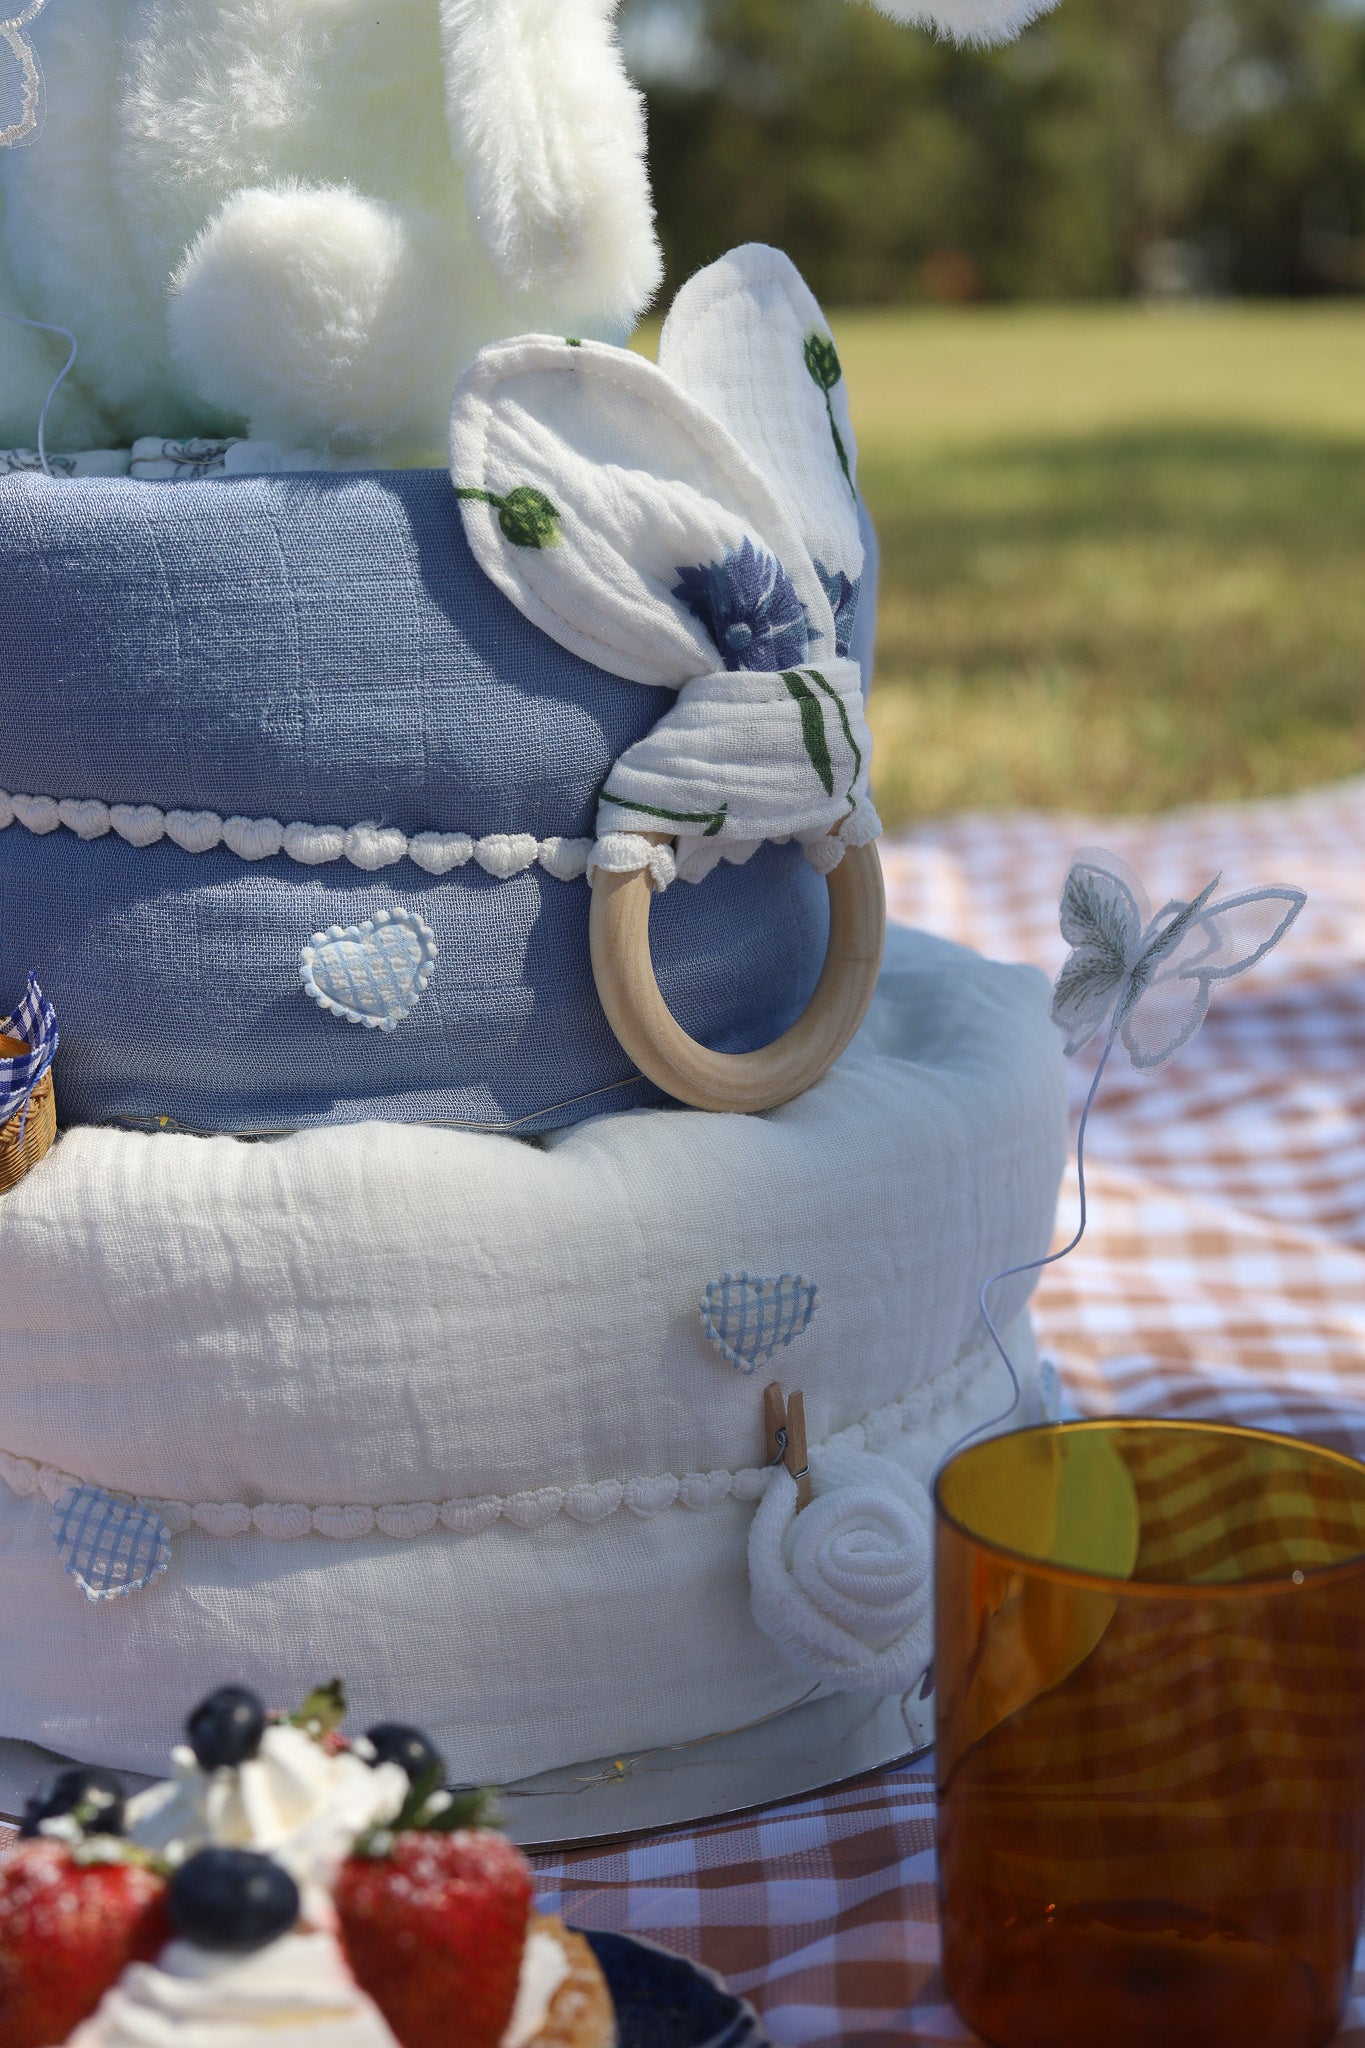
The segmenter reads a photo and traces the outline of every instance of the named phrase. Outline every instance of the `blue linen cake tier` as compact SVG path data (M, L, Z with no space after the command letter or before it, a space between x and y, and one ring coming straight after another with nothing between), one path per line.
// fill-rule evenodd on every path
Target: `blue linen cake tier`
M526 835L524 843L590 837L599 788L616 757L657 722L672 694L622 681L567 653L526 622L473 563L444 472L208 478L176 485L18 475L0 482L0 608L6 657L0 687L0 791L34 798L0 834L0 1000L35 971L60 1016L63 1121L154 1123L241 1133L379 1118L535 1132L662 1100L621 1052L598 1005L587 952L588 886L535 862L501 879L474 860L433 875L408 854L369 870L344 857L243 856L222 842L195 852L162 833L89 824L101 806L155 806L157 812L268 826L372 824L406 834ZM817 978L827 921L824 886L795 847L765 846L750 863L668 891L655 906L653 932L660 987L685 1029L721 1051L740 1051L771 1040L800 1012ZM428 926L438 949L430 980L394 1029L363 1029L308 999L300 964L316 933L366 926L384 911Z

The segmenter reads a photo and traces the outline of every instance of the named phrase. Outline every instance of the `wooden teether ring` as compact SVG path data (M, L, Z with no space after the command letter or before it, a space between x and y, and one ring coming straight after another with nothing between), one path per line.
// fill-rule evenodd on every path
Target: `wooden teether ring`
M871 1001L881 964L886 924L882 869L875 845L852 848L827 876L830 905L829 940L822 973L806 1010L784 1034L766 1047L738 1055L709 1051L686 1033L671 1014L658 987L651 956L649 921L653 882L647 871L595 875L590 918L591 955L599 999L618 1041L643 1074L672 1097L699 1109L728 1112L755 1112L774 1108L801 1095L823 1077L853 1039Z

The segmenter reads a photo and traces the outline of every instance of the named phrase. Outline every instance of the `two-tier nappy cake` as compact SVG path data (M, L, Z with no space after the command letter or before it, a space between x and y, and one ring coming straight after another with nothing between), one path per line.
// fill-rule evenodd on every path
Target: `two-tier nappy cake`
M604 0L406 0L383 10L279 0L39 0L0 36L0 433L0 1012L0 1420L0 1731L91 1764L155 1770L183 1703L235 1676L270 1700L303 1696L320 1671L343 1671L364 1720L399 1696L469 1783L705 1739L829 1696L929 1693L931 1472L949 1447L1020 1412L979 1306L982 1284L1046 1251L1065 1144L1062 1068L1042 976L904 929L883 934L868 724L876 567L842 365L822 309L780 251L733 249L676 294L652 362L622 345L658 280L639 111ZM143 2039L131 2012L270 1996L271 1951L210 1995L191 1958L132 1975L90 2042ZM1013 0L887 6L965 37L1006 33L1039 9ZM1025 1276L999 1285L991 1309L1034 1402ZM297 1975L298 1997L334 1994L321 1949Z

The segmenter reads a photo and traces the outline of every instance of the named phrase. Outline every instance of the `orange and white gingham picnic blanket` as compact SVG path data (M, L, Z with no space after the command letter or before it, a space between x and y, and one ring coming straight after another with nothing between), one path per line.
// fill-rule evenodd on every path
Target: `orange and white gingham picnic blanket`
M1137 869L1154 901L1192 893L1221 869L1228 889L1284 880L1308 889L1308 907L1276 954L1216 997L1203 1031L1164 1075L1146 1079L1111 1060L1090 1130L1087 1169L1092 1221L1080 1250L1042 1278L1034 1306L1040 1336L1075 1406L1089 1412L1201 1415L1302 1434L1365 1457L1365 781L1299 799L1118 824L1052 816L967 817L885 843L890 914L1008 959L1031 960L1054 974L1063 956L1056 907L1071 853L1082 844L1109 846ZM743 1819L537 1863L543 1895L573 1920L643 1934L708 1962L758 2005L777 2048L856 2048L974 2041L945 2001L937 1969L933 1769L921 1764ZM1341 2043L1365 2048L1365 1971ZM1059 1215L1059 1243L1072 1233L1076 1216L1074 1170ZM1093 1070L1082 1058L1071 1078L1077 1112Z
M1299 799L1118 824L1052 816L967 817L885 843L890 915L1055 973L1063 954L1056 914L1062 880L1075 847L1100 843L1127 857L1155 900L1192 893L1221 869L1229 889L1286 880L1309 890L1308 907L1278 952L1217 997L1203 1032L1162 1077L1139 1079L1111 1061L1091 1128L1088 1174L1093 1220L1081 1250L1045 1275L1035 1301L1039 1333L1078 1409L1218 1417L1302 1434L1365 1456L1365 781ZM759 2007L777 2048L861 2048L973 2041L945 2001L937 1969L933 1768L921 1764L746 1817L643 1839L622 1847L535 1859L542 1905L581 1925L639 1933L706 1962ZM1340 2047L1365 2048L1365 1972ZM1075 1185L1063 1195L1059 1243L1075 1226ZM1071 1079L1077 1110L1092 1071L1081 1062Z

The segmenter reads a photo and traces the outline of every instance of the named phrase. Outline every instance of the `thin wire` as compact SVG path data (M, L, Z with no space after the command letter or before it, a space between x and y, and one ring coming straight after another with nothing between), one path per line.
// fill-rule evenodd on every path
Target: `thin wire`
M1004 1279L1042 1270L1067 1256L1077 1248L1085 1234L1088 1213L1084 1161L1085 1137L1089 1119L1116 1038L1111 1034L1105 1045L1094 1074L1079 1119L1077 1137L1077 1163L1080 1213L1078 1227L1072 1239L1063 1247L1040 1259L997 1272L983 1282L978 1296L981 1315L989 1335L1009 1374L1013 1395L1007 1407L998 1415L979 1424L951 1445L938 1461L940 1466L976 1437L1001 1425L1013 1416L1022 1401L1022 1388L1018 1372L987 1307L986 1298L988 1291Z
M78 356L79 344L75 335L63 326L53 323L38 321L0 309L0 318L15 324L60 335L70 343L70 352L66 363L50 386L40 413L37 432L37 451L44 474L51 479L55 474L46 452L46 424L49 411L59 389L74 367Z

